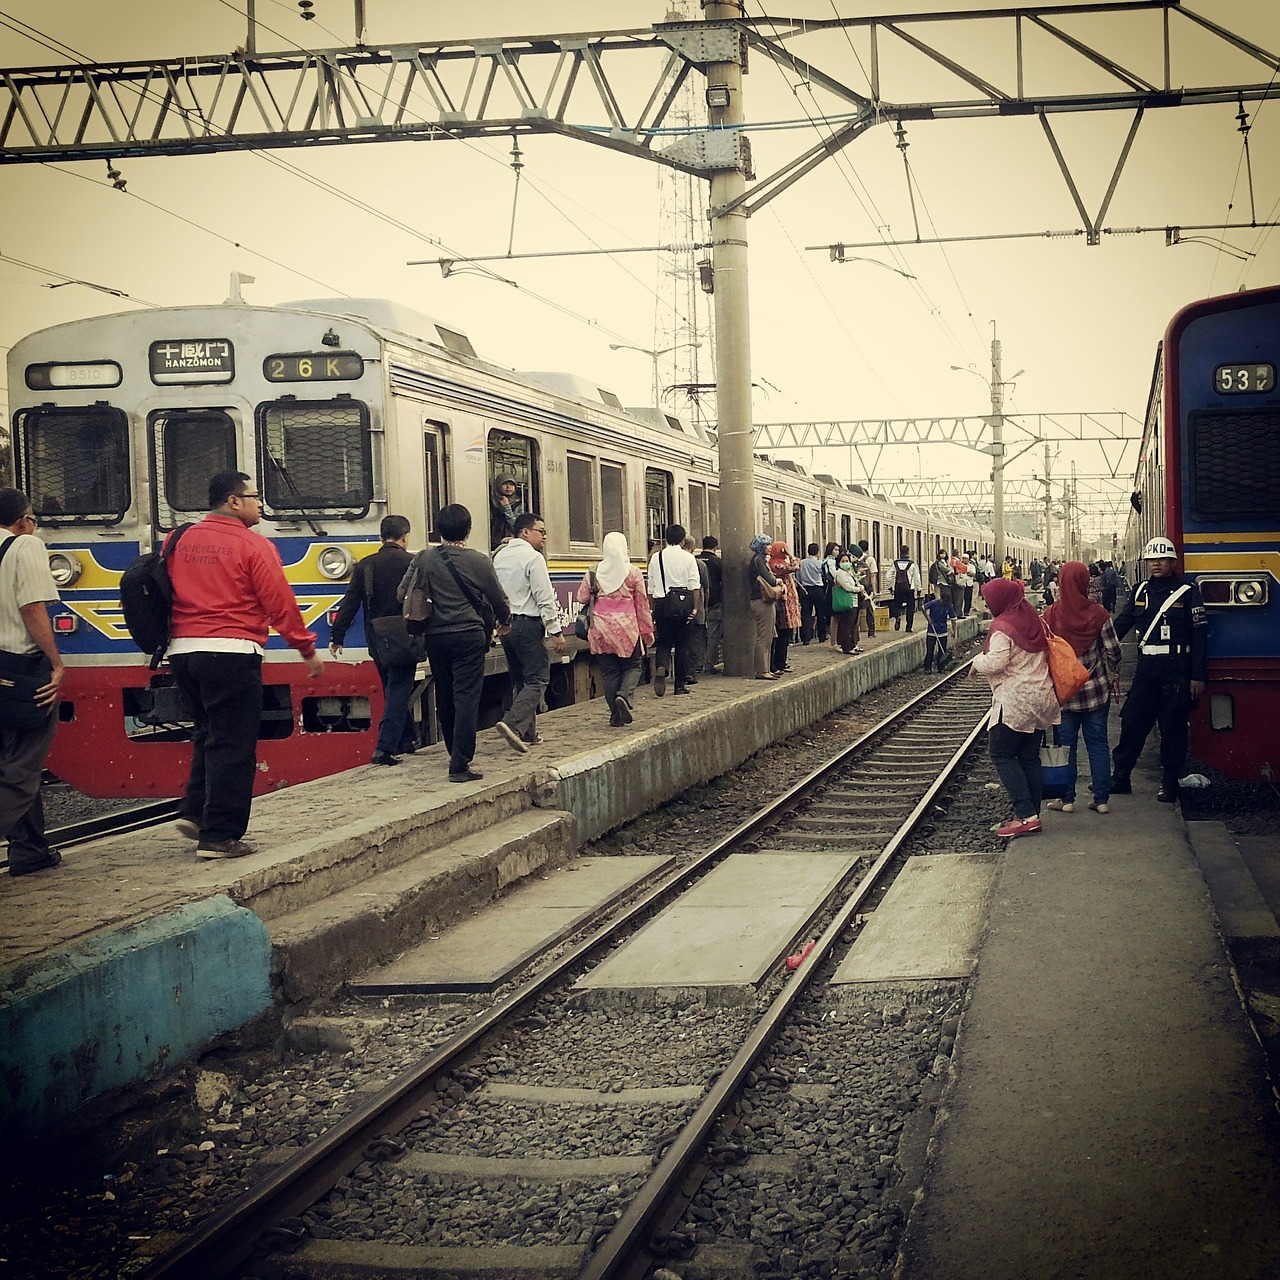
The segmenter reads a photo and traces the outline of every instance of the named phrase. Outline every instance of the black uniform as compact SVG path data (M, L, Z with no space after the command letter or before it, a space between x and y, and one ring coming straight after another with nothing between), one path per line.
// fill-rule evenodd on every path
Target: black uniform
M1159 723L1163 798L1173 799L1177 792L1177 780L1184 766L1188 744L1188 717L1191 701L1189 682L1206 680L1208 630L1206 612L1197 588L1176 574L1165 579L1149 579L1137 585L1114 623L1119 638L1132 629L1139 639L1139 657L1133 682L1122 706L1120 739L1113 753L1112 792L1129 790L1129 777L1153 725ZM1171 594L1175 598L1152 628L1153 621Z

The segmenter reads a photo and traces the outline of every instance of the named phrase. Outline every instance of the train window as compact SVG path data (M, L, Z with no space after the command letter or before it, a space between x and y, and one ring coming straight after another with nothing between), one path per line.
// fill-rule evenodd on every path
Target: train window
M48 406L20 412L15 424L21 451L19 462L23 485L38 516L55 524L64 517L77 523L118 524L130 505L130 480L128 422L122 410L103 405L67 408Z
M1242 412L1199 411L1188 414L1191 468L1190 512L1196 520L1229 522L1280 518L1280 414L1274 409Z
M797 556L803 556L805 552L807 529L806 512L803 504L793 504L792 513L791 545Z
M600 469L601 513L604 533L626 530L625 501L625 469L622 464L611 463L601 461Z
M442 460L445 456L444 443L447 431L446 424L427 420L423 425L424 495L426 500L427 529L423 537L428 537L434 529L436 516L446 501L446 478L442 469Z
M863 545L870 545L869 521L860 519L857 522L857 535L856 540Z
M847 548L851 545L852 539L852 526L851 517L847 515L840 516L840 536L838 540L841 546Z
M710 487L708 497L708 534L718 539L720 530L719 499L719 493L718 488Z
M148 420L157 523L161 529L172 529L182 522L182 516L207 510L209 479L218 472L237 469L235 426L230 416L223 410L157 411Z
M372 497L371 462L367 406L346 397L325 401L301 401L286 399L260 404L257 409L258 447L261 455L259 482L269 510L284 513L342 509L366 511Z
M650 542L662 539L667 527L671 522L673 481L670 473L647 467L645 474L645 536Z
M568 454L567 459L568 503L568 537L571 542L596 543L595 521L594 459Z
M708 529L707 520L706 486L699 483L689 482L689 514L688 533L699 547Z
M531 438L497 430L490 430L488 437L490 547L495 549L502 540L511 534L512 512L535 511L539 510L538 471L538 451L536 442ZM499 503L498 482L504 476L515 483L515 493L511 498L511 505L504 509Z

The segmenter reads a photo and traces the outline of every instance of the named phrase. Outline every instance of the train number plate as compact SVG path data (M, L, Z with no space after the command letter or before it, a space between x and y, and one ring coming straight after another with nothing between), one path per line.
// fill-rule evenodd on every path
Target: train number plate
M1215 371L1215 389L1220 394L1265 393L1274 390L1276 385L1275 365L1268 363L1256 363L1254 364L1235 364L1219 366Z

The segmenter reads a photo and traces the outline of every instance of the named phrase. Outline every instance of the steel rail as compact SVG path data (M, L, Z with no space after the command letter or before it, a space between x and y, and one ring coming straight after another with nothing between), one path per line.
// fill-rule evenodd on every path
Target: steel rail
M220 1280L268 1246L294 1243L278 1224L305 1211L364 1159L377 1158L380 1137L398 1132L414 1120L435 1092L435 1080L461 1064L480 1042L517 1018L521 1012L651 912L663 906L729 854L738 845L773 825L800 802L808 790L919 711L967 671L968 662L890 714L792 787L761 808L688 865L652 889L618 917L563 954L544 971L492 1007L335 1124L309 1146L286 1161L254 1187L195 1227L180 1243L135 1274L135 1280ZM912 813L916 820L924 814L933 787Z
M641 1275L653 1259L638 1253L641 1237L678 1183L683 1179L715 1123L734 1101L748 1074L783 1025L794 1003L808 990L820 966L882 878L887 868L961 765L984 726L985 713L883 849L852 895L843 903L799 969L784 986L735 1055L704 1096L697 1110L668 1148L652 1175L634 1196L619 1221L578 1274L577 1280L618 1280L633 1265ZM958 668L943 684L959 679L969 663Z

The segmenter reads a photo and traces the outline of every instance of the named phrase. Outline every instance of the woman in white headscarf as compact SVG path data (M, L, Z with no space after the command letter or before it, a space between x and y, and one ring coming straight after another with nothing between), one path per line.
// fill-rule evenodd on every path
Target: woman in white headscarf
M595 570L586 574L576 593L579 604L591 606L591 618L588 634L589 647L599 664L611 726L622 727L632 723L634 693L640 679L642 655L654 642L654 626L644 576L631 562L625 534L612 531L604 537L602 558Z

